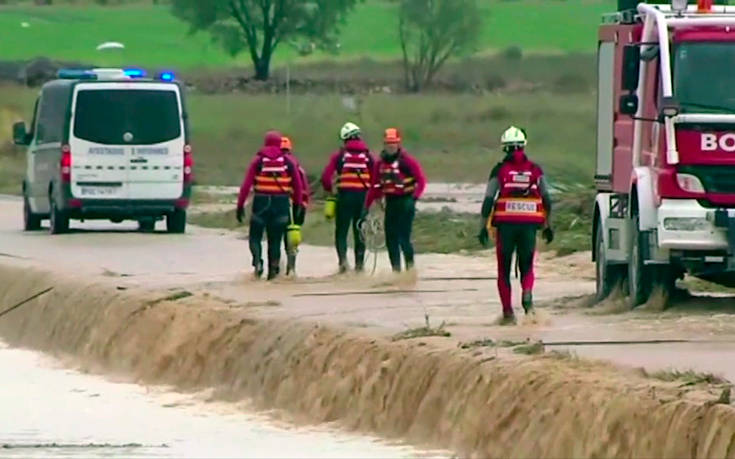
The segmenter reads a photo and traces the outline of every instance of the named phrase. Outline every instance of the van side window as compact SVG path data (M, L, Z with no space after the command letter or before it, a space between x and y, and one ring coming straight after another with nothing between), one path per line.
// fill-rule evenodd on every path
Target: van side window
M40 97L38 97L35 102L34 107L32 120L30 126L30 131L29 133L31 138L33 138L35 134L37 125L38 117L38 111L40 99Z
M40 144L61 142L62 140L67 101L67 92L63 91L63 87L58 89L54 88L44 92L41 98L39 109L36 136L36 143Z

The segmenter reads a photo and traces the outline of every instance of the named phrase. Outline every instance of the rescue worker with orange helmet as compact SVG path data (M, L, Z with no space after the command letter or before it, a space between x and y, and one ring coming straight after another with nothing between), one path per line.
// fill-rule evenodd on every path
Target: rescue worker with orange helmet
M371 172L374 168L375 160L363 138L361 130L356 124L348 122L341 128L339 136L343 143L341 147L331 155L329 161L322 174L321 181L324 189L328 194L333 194L333 179L337 175L336 186L337 190L335 226L335 243L338 259L340 273L346 272L348 268L347 255L347 238L351 225L353 232L355 263L355 270L359 272L363 270L366 248L357 224L363 214L366 197L372 182Z
M303 186L301 176L297 166L289 156L283 154L281 149L282 135L276 131L270 131L266 134L263 147L259 150L250 164L239 192L236 215L237 220L242 223L244 216L244 205L251 191L255 193L253 201L249 235L249 244L256 277L261 277L263 273L262 240L264 231L267 235L268 245L268 280L275 279L280 273L281 242L290 220L291 206L291 198L296 206L303 206Z
M550 226L550 220L552 204L549 191L542 169L528 158L525 152L527 138L524 130L511 126L502 134L501 143L506 156L502 161L495 166L490 175L481 212L482 216L482 226L479 236L480 243L487 247L489 240L489 226L494 227L496 231L496 253L498 268L497 284L503 312L503 323L515 323L515 316L512 305L510 276L514 252L516 254L521 275L522 295L522 305L526 314L533 313L534 260L536 249L536 236L539 229L543 228L543 238L550 244L553 239L553 232Z
M376 165L373 174L373 184L366 201L366 213L375 201L385 196L385 217L384 224L386 244L393 272L401 272L401 252L405 261L406 270L414 268L414 250L411 238L413 223L416 211L416 202L423 194L426 187L426 179L421 166L415 158L403 149L401 135L397 128L389 128L384 131L384 148Z
M291 159L295 165L300 175L302 186L302 204L298 205L294 202L292 206L291 223L300 226L304 224L306 214L311 194L309 183L306 172L293 152L293 147L291 139L287 136L283 136L281 142L281 150L285 156ZM287 256L286 276L295 274L296 259L298 248L289 246L287 234L284 233L284 245Z

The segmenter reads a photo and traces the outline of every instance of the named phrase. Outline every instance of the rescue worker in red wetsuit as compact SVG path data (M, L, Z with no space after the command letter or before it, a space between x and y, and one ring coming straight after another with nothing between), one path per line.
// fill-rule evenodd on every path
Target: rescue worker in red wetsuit
M553 239L553 232L550 226L551 202L549 191L541 168L529 160L525 152L527 140L524 130L511 126L501 136L501 144L506 155L503 161L495 166L490 175L482 208L482 226L479 236L480 243L487 247L489 240L489 224L496 229L496 252L498 268L497 283L503 311L503 323L515 323L515 317L512 305L510 277L513 253L516 253L521 274L522 294L522 305L526 314L531 314L533 310L532 292L535 278L533 266L536 248L536 236L539 229L543 228L542 236L549 244Z
M265 137L264 146L260 149L251 162L239 193L236 215L237 220L242 223L244 216L244 205L251 190L255 193L253 201L249 235L249 243L255 275L259 278L263 275L262 242L264 230L267 235L268 245L268 280L275 279L279 274L280 268L281 242L290 219L291 198L296 206L303 206L303 186L298 167L291 158L283 154L281 147L282 135L276 131L269 131Z
M373 184L366 201L366 214L372 203L385 196L385 219L384 224L386 244L393 272L401 272L401 253L403 253L406 269L411 270L414 266L414 250L411 238L413 223L416 211L416 202L422 195L426 187L426 179L423 171L418 161L404 150L401 144L401 136L399 130L394 128L385 129L384 138L384 147L373 173Z
M351 225L353 232L355 263L355 270L359 272L364 269L364 261L366 248L358 227L358 223L363 213L367 194L372 182L371 174L375 163L374 158L366 144L363 140L360 128L353 123L348 122L341 128L340 138L343 142L343 146L331 155L328 163L323 172L321 179L324 190L328 193L333 194L333 180L336 173L337 200L336 204L335 241L340 273L344 273L348 270L347 253L347 239L349 230Z
M294 202L292 206L292 223L296 225L303 226L311 194L310 188L306 172L299 162L297 158L293 153L292 141L289 137L283 136L281 142L281 152L292 160L299 172L302 184L302 205L298 205ZM284 233L284 245L287 256L287 260L286 275L295 275L296 259L298 248L289 246L286 233Z

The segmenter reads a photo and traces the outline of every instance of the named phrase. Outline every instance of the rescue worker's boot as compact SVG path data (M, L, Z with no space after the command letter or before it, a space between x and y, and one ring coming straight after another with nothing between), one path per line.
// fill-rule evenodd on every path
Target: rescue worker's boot
M534 310L532 295L532 291L529 290L522 293L522 306L524 310L526 315L530 315L535 313L535 308Z
M344 259L340 258L339 262L338 269L339 274L344 274L348 272L349 267L346 259Z
M364 270L364 266L366 255L365 249L360 249L355 251L355 271L358 272L363 272Z
M289 276L295 276L296 254L294 253L288 253L287 256L287 260L286 275Z
M278 277L280 272L280 267L277 265L270 265L269 268L268 273L267 280L272 280Z
M264 272L263 263L262 261L257 261L259 262L254 263L254 275L256 279L258 279L262 278Z
M499 325L503 326L508 325L515 325L517 322L515 315L512 311L510 312L503 312L503 315L500 321L499 320Z

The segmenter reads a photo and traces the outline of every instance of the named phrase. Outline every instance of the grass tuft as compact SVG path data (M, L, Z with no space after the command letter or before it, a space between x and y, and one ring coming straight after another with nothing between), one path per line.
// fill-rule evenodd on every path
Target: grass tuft
M730 384L730 382L724 378L711 373L688 370L682 371L674 369L667 370L661 370L649 373L644 371L644 374L648 377L668 382L680 382L682 386L689 386L701 384L708 384L717 385Z

